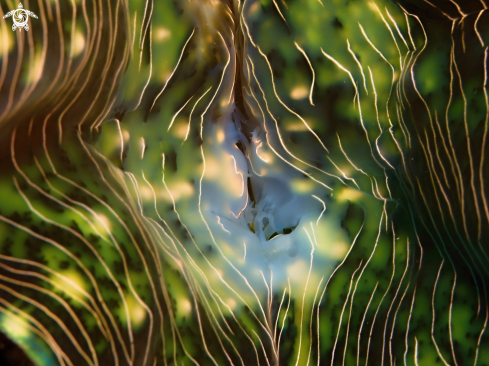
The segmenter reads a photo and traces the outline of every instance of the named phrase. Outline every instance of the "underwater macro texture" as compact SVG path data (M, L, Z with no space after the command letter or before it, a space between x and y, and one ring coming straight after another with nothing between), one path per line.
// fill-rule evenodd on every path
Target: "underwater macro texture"
M39 17L29 19L29 30L12 30L12 18L2 17L19 6L12 0L0 0L0 363L7 365L193 365L429 365L489 365L489 273L488 132L489 0L28 0L22 5Z

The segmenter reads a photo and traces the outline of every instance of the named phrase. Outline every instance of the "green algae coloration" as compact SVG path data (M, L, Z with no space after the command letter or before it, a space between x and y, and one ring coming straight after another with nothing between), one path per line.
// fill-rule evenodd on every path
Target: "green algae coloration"
M486 329L489 316L487 243L489 214L486 192L487 164L489 24L485 1L264 0L260 1L92 1L27 2L23 5L40 17L29 20L30 30L11 32L11 18L0 19L0 328L37 365L184 365L369 365L488 365L489 357ZM9 0L1 4L2 15L18 6Z

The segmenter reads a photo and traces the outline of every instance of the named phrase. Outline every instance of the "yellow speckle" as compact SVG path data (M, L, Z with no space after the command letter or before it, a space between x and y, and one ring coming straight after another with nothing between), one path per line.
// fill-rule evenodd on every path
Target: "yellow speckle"
M226 301L226 302L231 309L232 310L236 309L237 304L236 300L232 298L228 298Z
M183 180L178 180L168 184L168 187L175 201L177 201L183 198L189 197L193 195L195 191L193 186L188 182Z
M362 193L362 192L352 189L348 188L344 188L346 189L342 189L338 194L338 199L343 200L355 201L361 198L363 194Z
M146 143L144 137L141 137L139 143L141 151L141 160L145 159L144 158L144 156L146 149Z
M164 83L166 83L169 78L171 74L171 70L167 69L164 67L162 67L162 72L160 74L161 76L160 81Z
M73 57L75 57L79 55L85 48L85 44L86 44L84 35L83 34L80 30L76 29L73 38L72 47Z
M101 231L105 231L109 232L111 229L111 224L109 219L105 215L100 213L96 213L95 218L96 219L95 224L94 222L96 228Z
M161 42L170 38L171 38L171 31L165 28L161 27L157 27L154 32L154 41L157 43Z
M224 182L223 190L231 195L231 197L242 197L244 193L244 177L242 172L238 168L237 163L233 155L229 154L215 154L219 156L210 156L206 158L206 170L205 175L206 179L214 180Z
M303 99L307 97L309 93L309 91L306 87L302 86L297 86L299 87L295 87L291 92L290 95L292 99L297 100Z
M294 282L302 282L306 278L309 271L309 263L307 263L303 260L297 260L287 268L287 276Z
M127 143L129 141L130 137L130 133L125 128L121 128L122 132L122 136L123 136L124 143Z
M378 10L378 9L377 5L373 2L372 1L368 2L368 4L369 8L375 11Z
M266 151L263 151L263 144L261 143L259 144L257 144L256 151L257 156L263 161L266 163L273 163L274 158L272 157L274 156Z
M215 279L219 279L220 280L224 278L224 274L222 270L218 268L216 268L215 272L213 274L215 277Z
M144 320L146 316L146 310L133 298L131 298L135 300L128 302L129 310L129 311L131 315L131 323L134 325L140 325Z
M0 37L0 55L2 55L4 51L4 48L6 48L6 52L10 52L13 48L14 42L13 36L13 32L7 32L2 32L1 36Z
M249 7L249 11L248 12L249 16L252 17L256 15L260 10L261 6L260 2L255 2Z
M137 327L143 324L146 318L147 314L146 310L135 297L131 294L125 294L125 300L126 302L130 320L132 326ZM119 310L119 315L121 319L128 321L126 311L122 303L121 304Z
M171 132L177 137L183 140L185 137L187 132L188 126L188 119L186 122L185 120L181 118L177 118L174 123L171 129Z
M87 291L86 284L82 277L76 271L70 270L65 271L60 271L59 273L63 278L56 276L52 276L53 283L64 293L69 296L79 298L84 297L83 291Z
M192 305L190 301L186 298L182 297L182 299L181 297L177 303L179 315L183 317L184 316L190 316L192 309Z
M296 132L307 131L307 126L301 121L296 121L298 122L294 122L286 124L286 127L285 127L287 131Z
M348 249L348 245L346 243L342 242L337 242L331 245L330 244L329 251L330 257L337 260L343 259Z
M25 338L29 336L30 332L28 324L23 318L11 312L8 311L4 313L4 317L2 323L2 327L7 333L10 337L14 339Z
M308 193L312 191L315 187L314 183L312 180L308 179L296 179L292 181L292 189L298 193Z
M34 60L32 68L29 69L29 72L27 78L27 82L29 83L33 83L39 81L42 76L43 70L43 65L44 63L42 59L41 49L39 48L36 52L34 56Z
M225 137L224 131L221 129L220 128L217 132L217 140L220 144L221 143L224 141Z
M150 201L154 200L153 192L149 186L145 185L139 185L141 198L145 201Z

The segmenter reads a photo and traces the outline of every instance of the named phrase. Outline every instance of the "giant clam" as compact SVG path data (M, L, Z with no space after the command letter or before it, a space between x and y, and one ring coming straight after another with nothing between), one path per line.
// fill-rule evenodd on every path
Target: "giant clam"
M23 6L39 16L29 20L31 29L12 31L9 18L1 19L0 124L0 329L35 365L229 365L435 365L489 365L487 325L489 316L487 243L489 214L485 181L487 174L489 12L485 1L433 0L296 0L38 1L24 2ZM1 17L19 5L8 0L1 3ZM3 361L15 363L12 350L3 348Z

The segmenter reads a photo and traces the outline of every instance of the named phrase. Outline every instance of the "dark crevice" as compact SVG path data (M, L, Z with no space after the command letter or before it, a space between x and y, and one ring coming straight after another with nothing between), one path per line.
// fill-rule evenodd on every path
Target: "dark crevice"
M0 365L5 366L34 366L34 363L30 360L26 354L17 344L12 341L4 334L0 332Z
M252 186L250 177L248 177L247 179L248 185L247 183L248 187L248 193L251 201L254 202L255 202L255 199Z
M237 15L235 18L240 20L236 24L235 34L236 68L234 83L234 95L235 113L233 113L233 120L237 130L241 132L241 140L236 143L237 147L248 160L251 152L246 150L252 146L252 137L254 132L262 132L262 127L259 121L253 116L245 98L243 90L246 86L244 75L244 63L245 57L244 53L245 47L245 36L241 31L239 22L243 19ZM263 200L268 198L259 193L264 191L264 187L254 187L253 180L255 183L261 178L254 175L252 169L248 169L248 174L253 175L253 179L247 177L247 186L249 198L249 205L252 212L256 215L259 203ZM269 235L264 235L267 241L282 234L286 235L291 233L295 230L296 226L276 231ZM269 224L268 218L264 217L260 223L263 231L267 228ZM268 212L267 204L262 204L260 210L266 211L266 215L274 215L273 211ZM248 222L249 229L254 233L256 232L256 222Z

